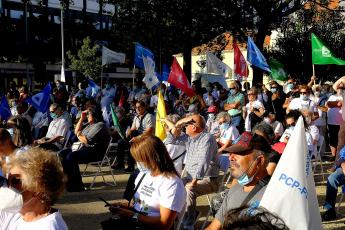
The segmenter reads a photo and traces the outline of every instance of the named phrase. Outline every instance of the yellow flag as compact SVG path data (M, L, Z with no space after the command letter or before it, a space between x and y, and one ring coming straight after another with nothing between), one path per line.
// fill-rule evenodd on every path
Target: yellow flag
M163 96L160 90L159 91L158 96L158 100L156 118L155 135L155 136L159 137L162 141L166 138L166 133L164 127L164 123L159 120L165 118L166 118L166 112L164 100Z

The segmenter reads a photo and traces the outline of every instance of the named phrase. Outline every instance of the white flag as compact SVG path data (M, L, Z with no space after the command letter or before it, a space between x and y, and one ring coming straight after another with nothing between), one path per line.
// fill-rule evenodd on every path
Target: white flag
M304 229L315 230L322 229L321 219L312 170L311 155L308 151L305 132L305 129L302 117L300 117L294 130L274 172L260 203L260 205L269 211L276 214L283 219L288 228L292 230L297 230Z
M231 77L232 73L232 71L230 67L224 63L213 54L207 51L206 54L206 55L207 72L221 75L225 77Z
M102 66L111 63L124 63L126 55L123 53L119 53L111 50L104 46L102 48Z
M159 81L156 75L155 70L155 63L152 59L152 58L148 56L146 57L142 56L145 70L145 76L143 79L143 81L148 89L152 89L153 87L159 83Z
M61 68L60 81L62 82L66 82L65 75L64 65L62 65Z

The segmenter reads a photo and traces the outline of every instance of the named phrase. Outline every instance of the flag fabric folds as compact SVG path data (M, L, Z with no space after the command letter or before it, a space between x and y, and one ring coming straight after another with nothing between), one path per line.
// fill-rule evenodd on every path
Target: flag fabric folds
M125 135L123 131L119 122L119 120L115 112L112 103L110 106L111 110L111 112L113 123L115 129L123 140L125 140Z
M3 95L1 99L0 106L0 118L1 120L5 120L5 121L9 119L12 115L7 99L7 98Z
M95 83L95 82L90 79L88 79L89 86L91 87L91 97L94 98L98 95L97 94L101 89L102 88Z
M152 88L160 83L157 77L155 70L155 62L149 56L147 57L142 56L144 57L142 57L144 64L145 72L145 76L142 81L143 81L148 89L152 89Z
M126 55L123 53L116 52L111 50L104 46L102 48L102 66L107 65L105 64L116 63L124 63Z
M176 58L177 57L174 57L173 62L171 68L170 74L169 75L168 82L175 86L177 88L182 90L187 96L191 97L195 95L195 93L190 85L186 76L179 64Z
M236 43L236 41L235 40L233 44L234 52L234 76L236 80L242 80L244 77L245 79L248 77L249 73L248 66L246 61L242 53Z
M282 218L289 229L308 229L313 230L322 229L321 219L320 215L318 202L316 193L311 161L311 153L308 152L304 125L302 116L300 117L297 123L275 170L272 176L260 203L261 206Z
M211 52L207 51L206 54L206 58L207 72L210 73L217 74L221 75L225 77L229 77L232 75L232 71L231 68L219 59L213 54Z
M169 77L170 70L167 64L163 64L162 67L162 72L159 76L159 74L157 74L158 79L162 82L163 81L168 81L168 77Z
M62 82L66 82L65 75L64 65L61 65L61 69L60 80Z
M135 46L135 52L134 63L136 67L143 69L144 67L143 57L150 57L153 61L154 59L154 55L152 51L151 51L147 48L138 43L136 43Z
M324 65L331 64L341 65L345 65L345 61L335 57L333 54L324 44L314 33L311 34L312 52L312 64Z
M50 104L51 85L50 82L44 87L44 88L42 91L30 97L25 101L29 104L30 104L39 111L43 113L47 112L49 108Z
M287 80L288 75L287 74L284 69L284 65L275 59L274 58L270 58L272 59L269 59L270 66L272 71L270 75L272 79L284 81Z
M247 46L248 44L247 51L247 60L253 65L268 72L272 72L271 71L267 62L265 58L261 52L255 44L252 38L248 36L248 41Z
M165 105L164 98L160 90L158 90L158 100L156 117L155 134L155 135L163 141L166 137L166 133L164 128L164 124L160 119L166 118L167 114L166 115L166 110Z

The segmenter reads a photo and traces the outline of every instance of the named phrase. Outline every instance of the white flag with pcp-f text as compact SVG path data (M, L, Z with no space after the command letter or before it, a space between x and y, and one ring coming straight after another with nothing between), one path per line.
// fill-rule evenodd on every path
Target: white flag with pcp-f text
M123 53L116 52L111 50L104 46L102 48L102 66L107 64L114 63L124 63L126 55Z
M221 75L225 77L231 77L232 73L232 72L231 68L219 59L213 54L212 53L207 51L206 54L206 58L207 72L210 73L217 74Z
M297 123L276 168L272 176L260 203L261 206L282 218L289 229L294 230L315 230L322 229L321 219L317 197L316 193L311 161L311 155L308 151L306 139L305 129L302 116L300 117Z

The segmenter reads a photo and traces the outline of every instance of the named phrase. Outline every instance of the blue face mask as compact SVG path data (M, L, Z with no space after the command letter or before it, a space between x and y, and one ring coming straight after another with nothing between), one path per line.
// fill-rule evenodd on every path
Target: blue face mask
M230 92L231 95L235 95L237 91L235 89L231 89Z
M147 168L141 163L137 162L137 167L139 170L141 172L146 174L151 173L151 170Z
M307 95L300 95L300 99L306 101L307 99Z
M55 113L52 113L51 111L50 116L53 120L54 119L58 117L59 116Z
M227 130L229 128L229 124L228 123L224 123L219 127L223 130Z
M277 89L275 88L271 88L271 92L273 93L277 92Z
M247 173L250 170L254 163L257 159L257 157L251 164L249 168L244 172L243 173L237 180L239 184L239 185L244 186L252 182L257 172L256 173L255 172L253 176L249 177Z
M287 86L288 89L291 90L293 89L294 85L293 83L288 83Z

